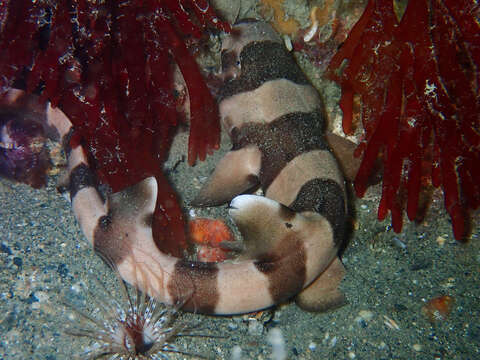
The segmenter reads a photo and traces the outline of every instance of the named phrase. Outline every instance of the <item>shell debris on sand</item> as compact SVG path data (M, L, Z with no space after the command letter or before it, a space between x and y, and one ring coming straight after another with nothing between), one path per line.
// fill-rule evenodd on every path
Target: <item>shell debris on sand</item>
M444 296L439 296L432 299L427 302L421 309L422 314L428 318L430 322L441 321L445 321L449 316L453 309L455 303L455 299L451 296L447 295L442 295Z
M400 327L396 321L385 315L383 315L384 321L385 319L384 324L389 328L395 330L400 330Z

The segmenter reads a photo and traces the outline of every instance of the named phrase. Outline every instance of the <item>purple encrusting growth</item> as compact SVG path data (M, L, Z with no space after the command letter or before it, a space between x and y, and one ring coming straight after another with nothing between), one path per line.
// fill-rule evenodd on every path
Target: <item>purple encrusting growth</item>
M46 174L51 165L48 152L45 143L46 137L44 127L41 121L40 115L30 112L8 107L2 107L0 110L0 175L9 179L25 183L35 188L39 188L46 185Z

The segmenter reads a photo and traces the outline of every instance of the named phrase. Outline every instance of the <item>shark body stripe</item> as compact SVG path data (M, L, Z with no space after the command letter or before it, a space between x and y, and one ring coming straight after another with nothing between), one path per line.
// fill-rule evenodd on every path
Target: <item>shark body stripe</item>
M262 165L259 176L261 185L266 192L270 185L275 180L282 169L289 164L298 156L305 153L316 150L328 150L328 147L322 139L322 114L317 110L308 113L294 112L284 114L268 124L247 123L237 130L233 131L232 135L233 149L241 148L250 145L256 145L262 154Z
M229 97L222 100L219 105L220 113L226 114L230 113L230 109L239 107L243 108L243 112L234 118L229 118L230 124L226 124L227 130L230 134L232 128L238 127L246 123L257 123L262 124L271 122L284 114L295 112L310 112L321 106L321 102L317 92L310 84L299 85L287 79L281 78L265 82L257 88L250 91L237 93Z
M243 47L240 54L241 76L234 80L226 83L219 98L220 102L225 99L239 93L255 90L268 81L279 79L285 79L298 84L309 84L309 81L282 44L268 40L262 41L255 41L248 44Z

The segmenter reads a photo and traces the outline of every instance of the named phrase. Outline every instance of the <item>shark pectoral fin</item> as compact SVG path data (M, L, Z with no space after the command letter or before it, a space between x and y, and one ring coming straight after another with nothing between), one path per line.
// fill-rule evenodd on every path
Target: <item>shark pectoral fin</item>
M346 299L344 295L338 288L338 287L346 272L344 267L339 258L337 256L330 264L324 272L306 288L295 297L296 304L305 311L314 312L323 312L343 306L346 302Z
M351 182L354 181L362 161L362 157L355 157L354 153L358 145L345 138L330 132L326 132L326 139L340 166L346 179ZM377 184L381 181L383 172L383 165L381 161L377 159L369 177L368 182L371 185Z
M357 148L357 144L345 138L330 132L327 132L325 135L328 143L340 165L342 169L344 176L350 181L354 181L356 175L358 171L362 159L354 156L355 149Z
M237 150L231 151L222 158L210 178L200 191L196 197L191 203L192 206L216 206L230 201L233 197L250 189L258 184L258 176L260 171L261 161L261 153L257 146L248 146Z

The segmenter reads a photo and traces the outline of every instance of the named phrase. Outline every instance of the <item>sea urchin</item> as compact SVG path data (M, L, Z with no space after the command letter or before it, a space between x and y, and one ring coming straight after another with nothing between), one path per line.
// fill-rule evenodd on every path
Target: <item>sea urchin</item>
M178 310L182 307L183 303L176 304L176 306L167 306L150 297L140 290L131 288L120 277L117 272L120 296L116 296L104 282L93 276L92 277L94 284L87 286L82 283L81 287L85 287L85 293L72 289L78 293L85 296L80 307L72 297L62 304L70 311L65 331L69 335L93 339L93 343L77 355L77 359L98 359L102 358L131 360L136 359L169 359L169 354L175 353L200 358L205 358L203 356L179 350L174 343L177 337L184 336L195 336L185 332L192 328L178 323Z

